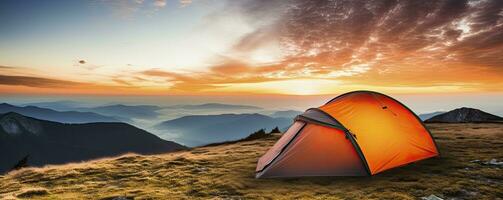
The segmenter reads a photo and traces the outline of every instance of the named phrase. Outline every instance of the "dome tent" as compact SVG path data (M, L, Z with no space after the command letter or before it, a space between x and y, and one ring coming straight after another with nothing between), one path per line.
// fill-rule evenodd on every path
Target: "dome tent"
M360 176L373 175L392 168L439 155L438 149L429 131L415 114L403 104L386 95L371 91L355 91L340 95L319 108L311 108L295 118L294 122L272 148L259 159L256 170L256 178L281 177L316 176Z

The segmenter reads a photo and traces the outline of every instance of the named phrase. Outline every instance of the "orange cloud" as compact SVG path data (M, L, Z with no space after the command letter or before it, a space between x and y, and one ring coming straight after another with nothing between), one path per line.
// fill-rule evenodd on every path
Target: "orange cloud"
M127 93L183 93L196 94L212 92L217 93L271 93L316 94L335 93L341 90L370 89L404 92L444 92L503 91L503 14L503 0L473 1L430 0L424 1L388 1L384 0L370 1L302 1L292 0L280 3L276 1L259 0L257 1L231 1L226 8L243 15L247 22L254 25L255 29L238 40L229 48L230 54L239 54L240 59L230 56L205 70L195 71L173 71L157 68L118 75L110 75L110 84L89 84L32 77L20 77L4 76L0 77L0 84L42 88L94 88L101 91L102 88L115 87ZM285 55L273 62L261 63L252 62L251 54L276 41Z
M0 75L0 85L12 85L25 86L39 88L50 88L73 87L79 87L86 86L87 84L70 81L52 79L36 77L24 76L16 76Z

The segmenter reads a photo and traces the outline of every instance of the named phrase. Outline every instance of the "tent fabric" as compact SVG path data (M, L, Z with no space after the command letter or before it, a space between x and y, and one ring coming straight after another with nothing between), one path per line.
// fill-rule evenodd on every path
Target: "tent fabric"
M344 131L337 129L311 124L307 124L299 135L293 139L292 143L287 148L274 162L268 170L262 176L274 177L295 176L340 176L344 175L359 176L364 176L368 174L360 158L350 142L345 136Z
M354 92L339 97L335 100L319 108L335 118L354 134L358 144L368 163L371 173L375 174L391 168L438 155L438 153L434 142L428 131L417 117L409 110L400 103L382 94L371 92Z
M256 171L260 171L264 169L271 161L279 155L282 150L303 127L304 127L305 123L303 122L297 121L291 126L267 153L260 158L257 166Z
M280 139L264 156L260 158L257 167L257 177L325 176L358 176L363 174L373 175L392 168L439 155L436 145L430 133L415 114L405 106L391 97L373 91L355 91L338 96L319 108L312 108L297 117L294 123L290 128Z
M337 121L329 115L326 113L318 109L317 109L312 108L307 110L302 114L296 117L296 120L301 121L324 125L329 126L333 126L331 127L342 129L344 130L344 127Z

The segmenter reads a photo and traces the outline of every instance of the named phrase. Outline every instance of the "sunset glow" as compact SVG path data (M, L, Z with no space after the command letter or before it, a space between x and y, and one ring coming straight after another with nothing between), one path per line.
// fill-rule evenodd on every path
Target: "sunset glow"
M54 2L4 2L0 10L2 30L0 34L0 92L6 94L81 94L154 95L259 94L298 95L324 95L360 89L397 93L499 93L503 92L503 17L501 1L434 1L426 3L419 1L376 1L368 2L336 1L317 2L307 1L216 1L211 0L191 1L112 1ZM22 8L28 11L17 12Z

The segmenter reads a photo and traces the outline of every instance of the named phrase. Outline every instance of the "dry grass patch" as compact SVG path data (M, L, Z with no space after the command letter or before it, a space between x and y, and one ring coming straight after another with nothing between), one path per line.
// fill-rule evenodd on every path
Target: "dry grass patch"
M460 199L497 199L503 196L502 188L503 177L502 168L470 161L476 160L487 161L494 158L498 160L503 160L503 124L429 124L441 152L441 157L426 160L395 169L370 177L324 177L273 179L254 179L254 172L257 160L280 136L276 135L269 138L197 148L186 151L153 156L125 155L120 157L97 160L90 162L40 168L29 168L16 171L0 177L0 198L21 198L20 195L32 188L43 188L38 192L34 191L26 193L33 199L112 199L118 197L125 197L137 199L309 199L415 199L432 194L445 198Z
M16 195L16 197L21 198L31 198L40 196L44 196L49 194L47 190L43 188L32 188L28 189L25 189L20 193Z

